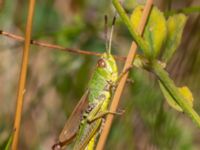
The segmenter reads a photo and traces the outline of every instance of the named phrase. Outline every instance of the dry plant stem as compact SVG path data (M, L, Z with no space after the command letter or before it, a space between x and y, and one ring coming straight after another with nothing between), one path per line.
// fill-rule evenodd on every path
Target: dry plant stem
M30 40L32 28L32 23L34 10L35 4L35 0L30 0L29 5L28 15L26 29L25 40L23 52L21 69L19 81L18 86L18 90L16 106L15 118L14 123L14 127L13 127L15 131L14 134L12 146L12 150L17 150L18 148L19 136L20 130L21 120L23 105L23 100L25 92L25 87L27 71L28 61L29 54Z
M36 45L39 46L48 48L53 49L58 49L64 51L70 52L73 53L87 55L100 56L103 54L96 52L94 52L83 50L72 48L67 48L59 45L47 43L48 42L43 42L34 40L30 40L30 44ZM24 41L24 38L20 36L7 32L0 30L0 34L19 41ZM122 56L115 56L117 55L113 56L118 60L123 61L125 61L126 57Z
M110 111L111 111L115 112L119 103L121 95L123 91L128 75L128 73L124 75L119 83L119 84L115 92L115 94L113 98L113 100L110 107ZM97 146L97 150L101 150L103 149L109 132L113 119L113 115L108 115L106 121L104 128L101 135ZM141 35L143 31L149 14L151 9L152 3L153 5L153 0L147 0L143 13L138 29L138 33ZM123 71L124 71L130 67L134 59L134 57L136 53L137 46L135 42L132 42L131 49L130 47L129 53L126 60ZM116 6L115 4L119 2L116 0L112 0L116 8ZM120 12L118 12L119 14L120 16Z

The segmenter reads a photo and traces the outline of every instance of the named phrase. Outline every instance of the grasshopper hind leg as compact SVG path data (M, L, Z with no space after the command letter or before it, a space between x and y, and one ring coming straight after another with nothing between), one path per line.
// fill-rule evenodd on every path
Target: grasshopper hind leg
M99 136L103 130L106 120L103 116L100 129L98 133Z
M97 141L98 138L103 130L105 122L106 121L105 118L102 118L101 126L100 126L99 130L92 138L88 144L88 145L85 150L95 150L96 145Z
M85 150L95 150L95 148L98 135L99 136L97 132L92 138L88 144L88 145Z

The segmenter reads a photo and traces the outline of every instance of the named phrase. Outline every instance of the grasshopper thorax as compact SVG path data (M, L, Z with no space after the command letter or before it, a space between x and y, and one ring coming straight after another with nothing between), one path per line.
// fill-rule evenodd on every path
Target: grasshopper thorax
M115 83L118 77L118 72L116 62L114 58L111 54L105 53L104 53L98 61L97 64L97 72L108 81L112 81L110 82Z

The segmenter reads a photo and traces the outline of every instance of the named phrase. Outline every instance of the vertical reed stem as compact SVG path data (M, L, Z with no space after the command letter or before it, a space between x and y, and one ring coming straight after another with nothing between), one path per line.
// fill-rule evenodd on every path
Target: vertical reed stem
M113 100L110 107L110 111L115 112L119 103L121 95L123 91L128 75L128 73L126 73L122 78L120 81L118 86L115 92L115 94L113 98ZM103 150L109 131L110 130L113 119L113 115L108 115L106 121L105 125L96 148L98 150ZM152 3L153 5L153 0L147 0L143 13L138 29L138 33L141 35L144 29L146 22L147 19L151 9ZM127 70L132 64L133 61L136 53L137 46L135 42L132 42L132 44L127 57L124 67L123 71ZM127 18L124 13L123 9L118 1L119 0L113 0L113 3L123 21L126 23L126 20ZM123 18L122 15L125 16L126 19Z
M35 0L30 0L29 5L28 15L26 27L25 40L23 51L22 62L21 66L21 70L19 79L18 88L17 98L16 107L15 118L14 123L14 127L13 127L15 131L14 134L12 145L12 150L17 150L18 148L19 137L21 121L23 105L23 100L25 92L25 86L26 82L27 70L29 56L30 38L31 40L32 24L33 16L35 4Z

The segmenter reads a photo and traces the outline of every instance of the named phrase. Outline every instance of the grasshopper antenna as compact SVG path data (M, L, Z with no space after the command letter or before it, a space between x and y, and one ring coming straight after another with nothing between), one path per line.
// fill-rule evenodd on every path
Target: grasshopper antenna
M109 40L108 50L108 54L112 53L111 52L112 36L113 36L114 27L116 19L116 14L113 18L111 30Z
M108 18L106 14L104 17L105 24L104 29L104 37L105 35L104 39L105 37L105 43L107 53L108 51L108 47L109 43L108 38Z

